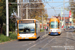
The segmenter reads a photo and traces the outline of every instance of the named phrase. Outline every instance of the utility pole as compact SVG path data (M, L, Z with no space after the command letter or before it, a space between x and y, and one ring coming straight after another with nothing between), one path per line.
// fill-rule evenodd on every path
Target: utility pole
M19 17L19 0L17 0L17 4L18 14L18 19Z
M72 22L72 27L73 25L73 12L71 12L72 16L71 14Z
M65 26L65 9L64 9L64 13L63 11L64 17L64 28ZM63 8L66 8L65 7L65 0L63 0Z
M63 25L62 16L63 12L62 11L62 7L61 10L61 28Z
M62 7L61 10L61 22L62 20L62 16L63 12L62 11Z
M28 19L28 6L26 6L26 19Z
M9 8L8 4L8 0L6 0L6 36L9 36L9 12L8 9L9 11L8 6Z
M20 0L21 4L21 8L20 6L21 10L21 19L23 19L23 8L22 10L23 6L23 3L22 5L23 0Z

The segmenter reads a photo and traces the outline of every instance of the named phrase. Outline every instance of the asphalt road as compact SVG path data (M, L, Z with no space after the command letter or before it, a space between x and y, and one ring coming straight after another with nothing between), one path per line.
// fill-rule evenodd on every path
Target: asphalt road
M48 32L44 33L46 32L41 32L40 35L41 35L40 38L39 38L36 40L23 40L19 41L17 40L5 43L1 44L0 45L0 50L75 50L75 33L71 32L74 30L66 30L65 32L64 30L60 36L54 36L48 35Z

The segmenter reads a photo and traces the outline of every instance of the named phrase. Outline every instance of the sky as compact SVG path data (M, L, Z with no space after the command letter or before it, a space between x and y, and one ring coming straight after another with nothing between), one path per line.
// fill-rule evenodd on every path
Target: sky
M69 15L69 10L65 10L63 9L63 0L41 0L44 2L53 2L51 1L56 2L58 2L56 3L44 3L45 7L46 11L47 9L48 18L51 18L51 16L58 16L58 14L62 15L60 14L63 13L62 16L65 17L63 16L68 17ZM65 8L69 8L67 7L70 6L68 2L66 2L66 1L70 1L69 0L65 0L65 1L66 3L65 4ZM58 3L59 2L62 2L62 3ZM62 13L61 11L62 8ZM53 8L54 6L54 10ZM59 8L61 9L58 9ZM66 15L63 15L64 14Z
M63 9L63 3L49 3L44 3L46 9L49 17L47 18L50 18L52 16L57 16L59 13L61 15L61 10L62 8L62 13L66 15L64 16L66 17L70 16L69 15L69 11ZM63 0L45 0L45 2L47 1L48 2L53 2L51 1L58 2L63 2ZM65 3L65 7L66 9L69 5L69 3ZM56 7L54 9L51 7ZM70 0L66 0L64 1L68 1ZM62 15L63 17L64 15ZM50 8L51 8L51 9L50 10ZM58 9L59 8L61 9Z

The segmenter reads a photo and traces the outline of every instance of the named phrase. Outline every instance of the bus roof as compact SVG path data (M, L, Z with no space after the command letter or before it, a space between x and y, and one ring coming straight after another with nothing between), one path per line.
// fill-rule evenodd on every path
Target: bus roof
M22 20L17 20L17 23L19 23L19 21L28 21L26 20L30 21L34 21L32 20L39 22L38 20L34 19L20 19Z
M59 19L57 18L49 18L52 19Z

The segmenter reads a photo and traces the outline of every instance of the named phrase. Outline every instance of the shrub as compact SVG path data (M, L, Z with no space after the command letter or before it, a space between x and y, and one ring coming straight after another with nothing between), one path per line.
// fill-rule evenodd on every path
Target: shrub
M3 42L11 40L10 39L10 38L2 34L0 36L0 42Z
M9 39L17 39L17 34L13 33L11 33L9 37L11 38Z

